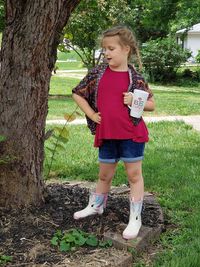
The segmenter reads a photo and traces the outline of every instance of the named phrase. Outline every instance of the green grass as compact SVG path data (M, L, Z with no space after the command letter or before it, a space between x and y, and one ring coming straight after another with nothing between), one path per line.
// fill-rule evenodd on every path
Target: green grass
M77 106L73 100L71 99L73 98L67 98L63 99L49 99L48 103L49 109L47 119L62 119L64 118L64 114L69 114L73 113ZM81 112L79 108L76 110L81 113L82 113L82 117L84 116L82 112Z
M182 87L172 86L150 85L153 91L156 102L156 110L153 112L145 112L144 115L147 116L157 116L180 115L189 115L200 114L200 88L196 87ZM63 95L70 96L72 88L76 86L79 83L80 79L63 77L53 76L51 80L50 89L50 94L58 94ZM69 98L68 98L64 100L57 100L49 101L49 111L48 118L63 118L63 111L71 112L77 105Z
M170 85L164 84L166 85L150 84L149 83L150 88L154 91L159 91L176 92L189 92L193 93L195 92L200 93L200 83L198 83L198 86L182 86Z
M93 138L88 130L86 125L81 126L79 125L77 126L69 126L69 130L70 136L69 141L66 145L66 149L67 153L66 152L57 154L55 162L54 162L52 171L56 173L56 177L66 178L70 180L81 179L96 180L97 174L97 168L98 164L97 159L97 150L93 148ZM47 155L47 160L49 157L49 151L46 151ZM80 140L84 140L85 141L80 143ZM51 142L50 138L47 143ZM48 128L52 128L49 125Z
M83 67L83 63L79 61L75 62L56 62L56 66L58 70L75 70L86 69Z
M56 67L58 67L58 70L70 70L77 69L75 70L82 69L83 69L83 64L80 58L74 51L69 51L71 52L59 52L57 53L58 61L56 63ZM60 61L67 61L65 62L58 62Z
M175 91L170 90L169 92L166 88L166 90L153 90L156 103L156 109L154 113L154 116L171 115L186 115L199 114L200 112L200 90L198 91L185 90Z
M75 60L80 61L80 57L72 50L69 52L61 52L59 50L57 54L58 60L66 61L67 60Z
M199 266L200 258L200 231L199 233L200 221L197 219L200 215L199 207L200 203L200 183L199 185L200 171L199 161L200 153L199 145L200 139L200 134L191 129L191 127L181 123L170 123L165 122L153 125L153 128L150 127L152 138L146 150L146 157L144 163L144 175L146 178L146 190L157 192L159 201L171 223L176 224L177 228L168 231L162 237L163 252L159 254L153 266L174 267L182 267Z
M80 79L75 78L61 77L57 76L53 76L51 77L50 86L50 94L53 95L71 95L72 88L73 88L79 83Z
M157 198L163 209L165 217L170 225L171 222L174 226L168 228L166 232L162 234L159 247L162 247L151 265L137 265L135 266L174 267L198 267L200 260L200 219L199 221L200 212L199 208L200 204L200 167L199 163L200 153L199 145L200 141L200 134L187 125L182 122L161 122L159 123L151 123L148 125L150 134L150 141L146 146L145 157L143 165L143 171L146 191L155 192ZM93 148L93 138L90 134L86 126L69 126L70 136L68 143L66 143L66 151L58 153L52 169L55 176L68 180L83 180L96 181L98 176L98 171L97 150ZM127 180L122 162L120 163L113 181L113 185L119 185L127 182ZM47 160L50 156L47 151ZM47 142L51 142L50 138Z

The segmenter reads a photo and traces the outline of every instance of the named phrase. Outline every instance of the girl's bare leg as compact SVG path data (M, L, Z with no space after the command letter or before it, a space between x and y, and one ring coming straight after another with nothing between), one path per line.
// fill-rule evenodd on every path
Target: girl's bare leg
M131 194L131 198L134 197L134 201L141 201L139 200L143 199L144 193L144 185L142 173L142 161L138 161L136 162L130 163L124 162L125 167L126 171L130 186Z
M114 176L117 164L118 163L101 163L100 161L99 166L99 177L96 188L96 193L108 193L110 189L111 184L113 176Z

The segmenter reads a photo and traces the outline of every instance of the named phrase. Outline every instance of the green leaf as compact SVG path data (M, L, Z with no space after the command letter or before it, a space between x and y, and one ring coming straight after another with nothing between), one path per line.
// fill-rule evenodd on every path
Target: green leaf
M71 234L68 233L63 236L63 240L66 240L64 241L71 243L69 242L74 242L75 241L75 237Z
M71 229L70 233L75 236L84 235L82 234L85 233L80 230L75 229Z
M113 244L112 240L107 240L107 244L111 247Z
M0 142L2 142L6 140L6 137L1 135L0 136Z
M79 233L80 234L85 237L87 237L89 234L79 229L78 231Z
M60 131L60 136L62 136L64 138L68 139L69 135L69 130L67 128L63 128L62 131L61 133Z
M67 252L65 251L70 251L71 249L71 247L69 243L68 243L64 240L63 239L60 243L60 251Z
M55 127L53 128L54 132L55 132L59 134L62 132L63 127Z
M83 236L79 234L79 237L78 235L76 236L75 237L75 241L74 241L76 245L81 246L83 246L87 241L87 239Z
M9 262L12 261L12 256L2 255L0 255L0 264L3 263Z
M0 164L6 164L8 161L1 158L0 159Z
M58 244L58 240L59 240L57 236L54 236L51 240L51 244L55 246L59 245Z
M55 235L60 239L62 238L63 234L61 230L60 229L56 231Z
M93 235L89 235L86 241L86 244L90 246L94 246L94 247L98 245L98 239Z
M112 240L106 240L104 241L99 241L99 246L102 247L106 248L107 247L111 247L112 245Z
M64 138L68 138L69 136L69 132L67 128L65 127L56 127L55 126L54 131Z
M66 149L64 145L60 143L59 144L58 142L57 147L59 150L60 152L60 150L65 151Z
M54 149L51 148L47 146L46 145L46 149L50 151L52 153L54 153Z
M56 141L57 139L59 143L60 142L64 143L68 142L68 138L63 138L63 137L59 135L60 136L53 135L52 137L56 139Z
M64 114L64 117L67 122L70 122L75 120L76 118L76 116L71 114Z

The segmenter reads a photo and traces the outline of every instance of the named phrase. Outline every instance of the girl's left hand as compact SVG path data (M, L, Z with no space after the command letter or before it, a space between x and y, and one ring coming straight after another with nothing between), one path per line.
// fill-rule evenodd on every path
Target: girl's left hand
M128 92L124 92L123 95L124 95L123 99L123 103L126 105L127 105L131 106L133 98L133 94L129 92L127 93Z

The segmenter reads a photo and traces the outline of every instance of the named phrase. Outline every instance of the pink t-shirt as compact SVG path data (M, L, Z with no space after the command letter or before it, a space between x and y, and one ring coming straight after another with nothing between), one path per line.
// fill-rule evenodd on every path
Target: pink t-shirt
M136 142L148 142L148 131L143 119L139 123L136 127L133 123L128 113L127 106L123 102L123 92L127 92L129 84L129 76L128 71L121 72L117 71L113 71L108 67L105 72L99 83L97 100L97 104L98 110L101 114L101 123L97 125L96 133L95 137L94 146L97 147L101 146L104 139L131 139Z

